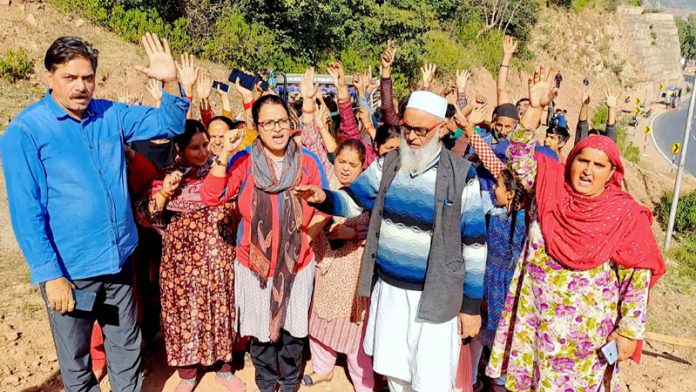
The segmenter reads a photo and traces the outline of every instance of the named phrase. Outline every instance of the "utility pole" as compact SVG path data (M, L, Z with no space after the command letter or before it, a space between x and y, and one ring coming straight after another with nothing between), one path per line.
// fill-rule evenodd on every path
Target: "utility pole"
M696 101L696 92L692 86L692 88L689 107L687 116L686 127L684 133L684 137L682 145L681 155L679 161L672 202L670 212L664 248L664 252L668 250L671 244L679 199L680 194L685 163L687 155L688 144L692 127L694 114L694 108ZM696 83L694 83L694 87L696 87Z

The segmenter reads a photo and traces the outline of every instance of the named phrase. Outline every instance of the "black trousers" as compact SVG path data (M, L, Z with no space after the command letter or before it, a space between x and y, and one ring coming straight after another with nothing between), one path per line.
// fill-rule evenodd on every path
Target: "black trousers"
M129 260L120 273L72 281L76 289L98 293L93 310L89 312L76 310L65 315L48 310L48 317L55 345L64 387L67 392L96 392L100 390L91 368L90 353L90 343L94 321L98 321L103 331L109 381L114 392L140 392L142 384L142 377L140 371L140 354L141 336L137 321L137 315L133 292L133 269ZM41 284L42 296L46 302L45 285Z
M276 342L268 342L264 343L255 338L251 338L250 351L256 374L255 379L257 386L261 392L274 392L277 384L280 386L279 392L295 392L299 388L305 339L296 338L292 336L285 330L281 330L281 334Z

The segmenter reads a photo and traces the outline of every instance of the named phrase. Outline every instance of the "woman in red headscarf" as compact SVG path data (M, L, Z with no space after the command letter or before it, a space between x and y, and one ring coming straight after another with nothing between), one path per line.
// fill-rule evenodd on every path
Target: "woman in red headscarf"
M555 70L547 74L542 66L530 81L530 106L521 122L524 126L515 131L508 152L510 167L522 184L535 195L525 253L518 263L498 329L487 372L490 377L506 376L506 389L512 391L548 390L563 391L620 391L619 364L609 365L600 350L608 342L615 341L618 348L618 361L631 357L638 361L647 318L648 289L665 273L664 263L651 229L652 213L620 188L624 171L617 145L605 136L591 136L575 146L564 165L534 152L535 134L543 110L555 92L552 83Z

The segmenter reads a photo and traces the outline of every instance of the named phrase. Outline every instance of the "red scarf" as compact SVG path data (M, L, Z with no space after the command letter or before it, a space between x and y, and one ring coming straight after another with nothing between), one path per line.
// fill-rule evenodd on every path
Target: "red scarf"
M595 268L610 260L628 268L650 269L651 273L651 288L665 272L665 264L651 229L652 215L649 209L637 202L620 187L625 171L615 142L606 136L593 135L583 140L575 146L567 158L565 166L537 152L538 170L536 189L536 202L538 210L538 217L548 254L568 269L587 270ZM574 159L585 147L603 151L616 170L607 183L603 193L595 198L577 194L570 185L570 168ZM640 343L633 357L637 361L640 357Z

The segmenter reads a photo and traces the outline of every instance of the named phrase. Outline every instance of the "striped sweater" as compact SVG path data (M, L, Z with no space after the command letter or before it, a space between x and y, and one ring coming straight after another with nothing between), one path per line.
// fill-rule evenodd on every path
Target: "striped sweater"
M435 185L439 155L420 173L413 175L399 170L386 195L376 258L377 273L384 280L390 284L406 289L422 291L425 279L432 238L435 209ZM486 229L479 184L475 170L471 168L467 174L467 183L462 195L462 206L460 226L463 258L465 262L466 275L463 289L465 298L482 299L482 287L487 253L485 239ZM349 217L357 216L365 210L372 209L381 180L383 157L372 163L351 185L338 191L331 192L332 205L326 213Z

